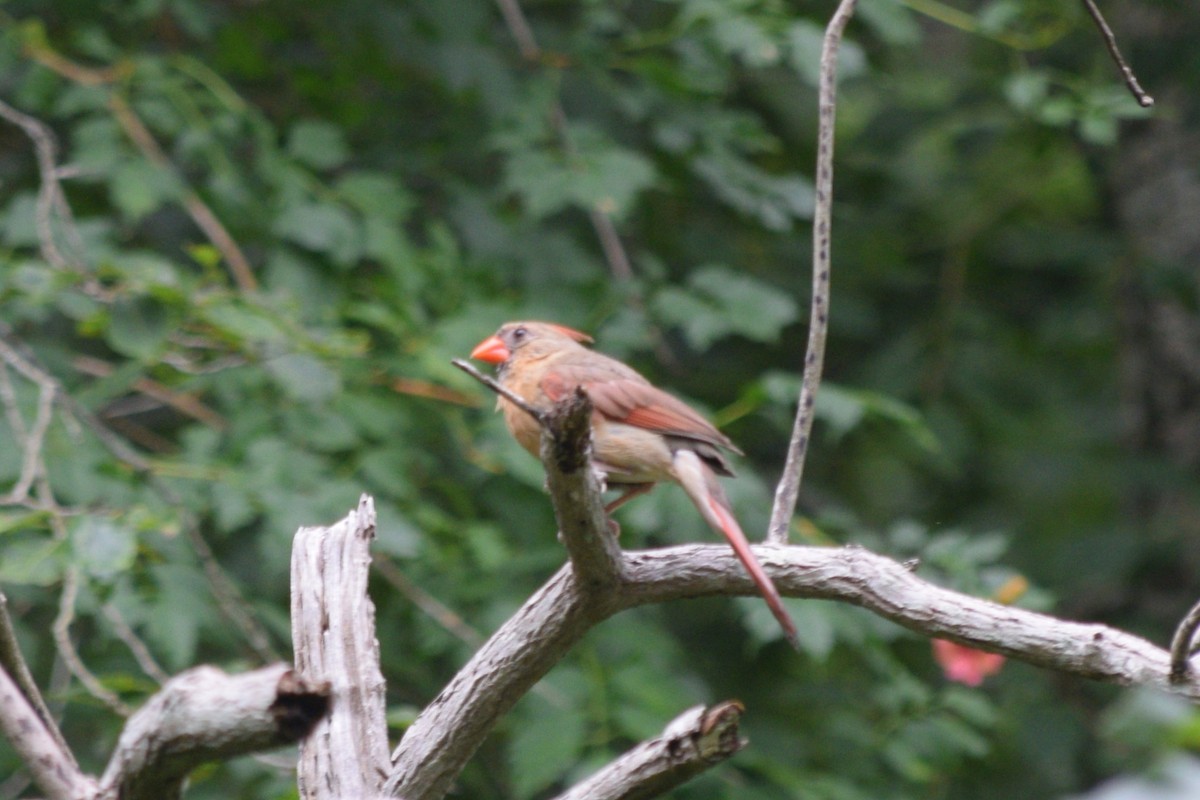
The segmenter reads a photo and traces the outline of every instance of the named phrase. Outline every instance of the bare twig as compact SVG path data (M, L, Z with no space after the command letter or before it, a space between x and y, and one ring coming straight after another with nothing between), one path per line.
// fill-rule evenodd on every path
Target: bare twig
M783 472L776 491L766 541L778 544L787 543L790 524L796 505L812 429L815 400L821 379L828 322L831 262L831 215L833 184L833 160L836 101L836 77L838 50L846 26L855 10L856 0L841 0L826 30L821 55L819 85L819 123L815 189L816 196L813 227L813 284L808 336L799 404Z
M171 174L184 188L182 199L183 205L196 224L223 256L238 288L244 292L252 292L258 290L258 284L250 264L239 246L215 214L204 202L196 191L188 186L150 131L122 95L115 91L110 95L109 106L120 126L148 160L157 167Z
M114 713L126 718L132 713L132 709L98 679L83 662L71 638L70 627L74 619L76 599L80 577L78 568L70 567L65 573L58 614L52 626L52 631L57 651L73 675L93 697L99 700Z
M174 390L143 375L132 382L133 389L192 418L218 430L223 430L229 425L224 417L190 394ZM86 374L99 377L106 377L114 372L115 368L109 363L101 359L85 355L78 355L72 361L72 367Z
M1194 652L1194 644L1197 630L1200 629L1200 602L1197 602L1189 611L1177 628L1170 644L1171 662L1171 681L1177 683L1186 679L1191 671L1189 661Z
M472 365L461 359L453 359L451 363L515 405L535 420L544 430L547 424L546 415L518 395L504 387L494 379L480 372Z
M105 603L102 608L103 613L112 625L114 633L129 649L145 674L161 685L165 683L171 678L156 661L146 645L133 630L113 603Z
M8 609L8 601L4 594L0 592L0 672L7 672L41 722L42 726L48 735L55 739L59 747L74 764L74 758L30 672L18 644Z
M0 728L30 773L34 781L50 800L77 800L94 797L96 793L95 781L82 773L70 752L49 729L6 670L0 668Z
M53 224L53 211L58 210L68 224L72 223L69 206L65 201L60 181L61 174L57 165L57 146L53 132L41 121L16 109L0 100L0 116L21 128L34 144L40 182L35 214L41 252L47 263L59 269L78 271L82 269L79 259L68 258L59 247L55 239Z
M534 63L540 58L541 52L530 27L517 0L496 0L511 34L516 42L521 56L527 61Z
M658 797L735 754L746 744L737 731L743 707L738 701L726 701L710 708L699 706L692 708L668 724L661 735L640 744L587 779L554 800L624 800Z
M26 502L34 482L45 472L42 450L45 436L52 418L53 407L57 392L57 384L50 377L26 362L16 350L0 339L0 400L4 405L6 419L22 452L22 464L18 479L10 491L0 498L0 504L21 504ZM32 427L27 427L21 414L14 387L8 373L8 366L12 366L39 388L39 398L36 414Z
M1113 32L1099 9L1093 0L1083 0L1084 5L1099 30L1111 57L1118 68L1130 92L1141 107L1146 108L1154 105L1154 98L1144 91L1133 72L1123 57L1119 49Z
M461 616L417 584L400 570L393 561L385 556L376 554L373 563L377 572L391 585L418 608L443 628L474 649L484 642L484 636L465 622Z

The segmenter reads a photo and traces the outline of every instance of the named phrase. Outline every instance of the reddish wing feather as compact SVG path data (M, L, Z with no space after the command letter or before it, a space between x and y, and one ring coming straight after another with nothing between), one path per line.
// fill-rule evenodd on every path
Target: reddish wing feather
M541 389L554 403L580 384L587 390L597 412L609 419L660 433L698 440L738 452L736 446L701 415L681 401L648 383L639 375L618 362L612 362L621 369L595 380L596 372L605 373L609 364L565 365L549 371L542 380Z

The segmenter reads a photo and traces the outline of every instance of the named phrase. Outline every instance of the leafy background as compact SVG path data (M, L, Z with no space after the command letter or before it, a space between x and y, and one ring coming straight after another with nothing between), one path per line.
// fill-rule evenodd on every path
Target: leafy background
M58 263L38 249L38 168L29 139L10 123L0 126L0 312L5 340L53 377L71 402L57 405L44 437L44 478L0 511L0 576L26 652L85 768L100 770L121 725L111 701L136 705L155 690L154 670L134 657L119 618L168 674L204 661L239 670L288 653L287 584L290 537L298 525L333 522L370 491L381 509L375 598L395 737L473 650L563 561L538 466L509 440L484 391L448 364L508 318L550 318L595 332L600 345L708 411L748 453L729 489L746 529L761 531L786 443L806 327L817 56L830 7L777 1L533 2L524 9L541 51L523 59L496 6L477 2L41 2L0 5L0 98L54 128L76 224L55 223ZM827 374L794 540L821 545L857 543L899 558L921 557L921 574L963 591L1117 625L1162 643L1199 591L1197 238L1196 7L1153 2L1113 10L1113 25L1158 108L1151 118L1125 92L1081 6L1004 0L956 8L928 0L864 0L841 55L832 315ZM1012 662L978 690L946 681L923 639L846 605L791 601L806 652L792 654L759 601L707 599L626 613L593 631L500 726L459 781L458 797L538 798L571 784L695 703L742 698L750 748L674 794L675 798L832 798L1155 797L1138 775L1184 772L1200 730L1193 710L1166 697L1064 678ZM664 489L621 512L628 546L710 538L680 492ZM294 797L291 775L273 761L244 760L197 774L189 797ZM22 472L18 437L37 421L38 386L8 365L1 477L12 488ZM57 619L111 700L66 680ZM612 221L632 264L628 275L605 254L592 223ZM249 269L195 222L204 208L224 225ZM18 764L0 749L0 776Z

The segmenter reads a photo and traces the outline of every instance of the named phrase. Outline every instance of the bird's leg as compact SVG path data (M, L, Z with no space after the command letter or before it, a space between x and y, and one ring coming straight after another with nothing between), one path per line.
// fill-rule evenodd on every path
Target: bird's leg
M604 510L608 516L607 521L610 532L617 539L620 534L620 525L611 516L612 512L634 498L650 491L656 485L652 483L644 483L642 484L627 484L622 487L622 493L616 498L605 506Z
M655 485L654 483L642 483L638 484L625 484L622 494L606 505L604 511L609 514L636 497L646 493L653 489Z

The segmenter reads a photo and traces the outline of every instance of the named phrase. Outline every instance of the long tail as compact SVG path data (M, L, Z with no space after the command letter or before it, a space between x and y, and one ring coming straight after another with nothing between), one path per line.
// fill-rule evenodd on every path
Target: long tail
M800 650L798 635L794 622L784 607L777 589L751 550L747 538L729 509L728 502L714 474L692 450L680 449L674 455L674 467L681 485L710 525L727 539L782 628L788 641L795 649Z

